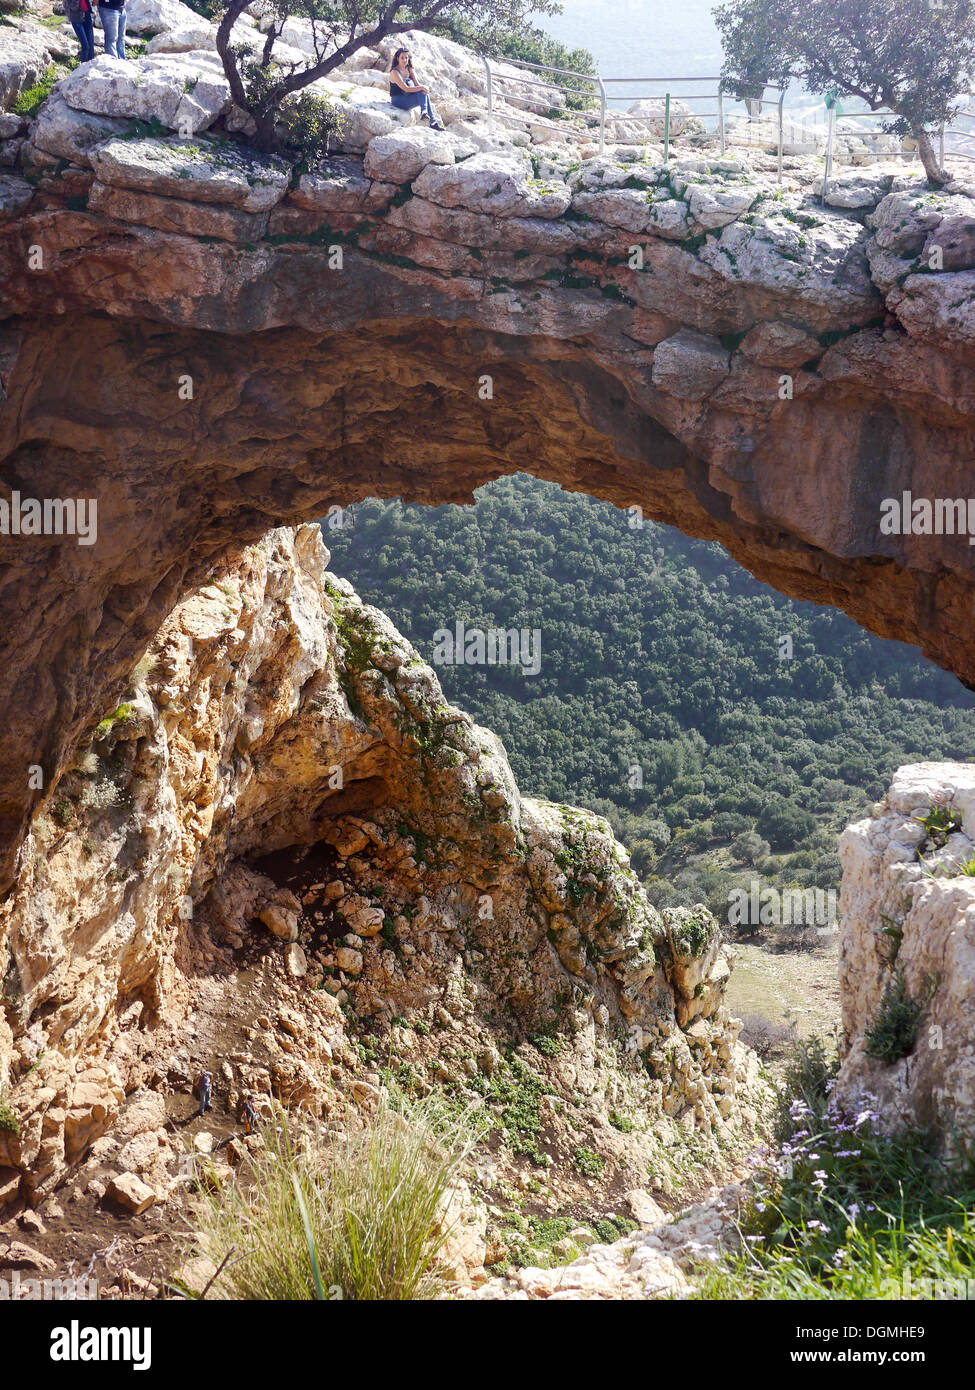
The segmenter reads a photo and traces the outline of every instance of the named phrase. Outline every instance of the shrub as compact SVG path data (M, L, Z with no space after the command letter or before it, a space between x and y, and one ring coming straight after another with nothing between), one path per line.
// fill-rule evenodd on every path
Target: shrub
M605 1165L605 1159L586 1147L577 1147L573 1154L573 1166L584 1176L597 1179L603 1172Z
M335 106L313 93L305 92L281 108L278 125L284 144L298 152L296 168L298 172L306 172L328 153L332 139L343 127L345 118Z
M265 1147L233 1182L206 1187L201 1195L194 1252L209 1257L218 1266L227 1261L208 1296L226 1299L265 1300L314 1300L337 1288L346 1300L432 1299L445 1285L437 1260L444 1238L440 1216L451 1182L482 1130L469 1114L450 1119L431 1102L396 1110L384 1105L359 1134L339 1137L324 1150L293 1134L282 1111L261 1131Z
M16 1138L20 1136L20 1125L18 1117L6 1102L0 1097L0 1132L8 1133Z
M925 976L924 991L926 997L921 1002L910 997L903 972L897 970L886 987L876 1016L865 1035L865 1050L868 1055L889 1065L907 1056L914 1050L923 1013L937 987L937 980L929 976Z

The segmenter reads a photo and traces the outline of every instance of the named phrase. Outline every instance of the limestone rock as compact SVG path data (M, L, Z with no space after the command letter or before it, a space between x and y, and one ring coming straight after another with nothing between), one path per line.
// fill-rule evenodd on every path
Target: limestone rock
M378 137L369 143L364 160L364 172L370 178L395 184L411 183L428 164L451 165L459 158L464 158L475 153L476 147L473 142L460 139L445 132L435 132L427 126L418 126L394 131L387 135Z
M238 153L232 148L177 140L142 139L138 140L109 140L97 147L90 156L97 175L105 183L170 197L190 197L194 200L230 206L249 212L266 211L281 200L288 186L288 174L281 162Z
M90 165L90 153L93 146L125 132L127 122L97 115L74 108L55 90L41 108L31 131L31 143L33 147L53 156L84 166Z
M106 1191L107 1195L129 1210L134 1215L139 1215L157 1200L154 1190L132 1173L119 1173L110 1179Z
M501 217L526 217L557 218L565 212L571 201L570 190L564 185L538 185L532 178L529 166L515 153L505 155L482 152L453 166L428 165L415 181L414 190L417 195L444 207L462 207L470 211Z
M53 1273L57 1267L54 1261L32 1247L22 1242L14 1240L5 1241L0 1236L0 1269L9 1270L23 1270L46 1274Z
M194 133L205 129L230 107L229 86L216 62L199 62L200 54L157 55L123 61L104 54L79 67L59 84L58 93L70 106L83 111L107 116L136 118L146 122L156 121L171 129Z
M879 1111L888 1127L908 1124L936 1130L950 1150L953 1134L970 1137L975 1131L975 1050L972 1045L975 956L975 882L959 870L975 852L975 766L932 762L900 768L873 816L847 828L839 842L842 865L840 963L844 1049L835 1095L848 1109ZM901 1058L879 1059L868 1053L868 1037L896 971L904 978L907 994L922 1010L914 1044ZM919 819L939 805L955 810L962 828L939 853L918 837ZM900 937L878 933L877 924L889 920ZM926 873L918 855L930 866Z
M694 401L701 400L721 385L729 371L729 355L719 342L692 331L682 330L659 344L654 351L652 374L653 385L671 394Z

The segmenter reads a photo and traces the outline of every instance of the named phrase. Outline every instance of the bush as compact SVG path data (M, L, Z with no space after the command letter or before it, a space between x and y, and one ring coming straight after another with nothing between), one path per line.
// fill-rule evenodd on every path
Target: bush
M430 1102L400 1112L385 1105L359 1134L339 1137L324 1151L293 1135L282 1111L262 1131L265 1148L233 1182L203 1188L193 1253L207 1256L218 1266L230 1256L208 1296L241 1300L309 1300L327 1298L329 1289L340 1289L343 1299L393 1300L433 1298L445 1285L437 1263L445 1235L439 1218L451 1181L481 1132L467 1117L449 1120Z
M795 803L783 798L777 798L762 810L757 819L756 828L769 842L773 849L791 849L799 845L817 830L817 824L814 816Z
M753 1014L743 1016L743 1024L740 1036L741 1042L751 1048L763 1062L776 1054L780 1053L790 1045L795 1043L795 1026L776 1022L761 1015Z
M605 1166L605 1159L586 1147L577 1147L573 1154L573 1166L584 1176L597 1179L602 1173Z
M735 838L730 847L730 855L736 862L754 865L768 857L770 850L769 844L754 831L747 831Z
M339 133L344 123L344 117L335 106L313 93L303 92L300 96L283 106L278 119L278 129L285 144L299 153L296 168L299 172L306 172L328 153L332 138Z
M937 986L937 981L926 976L925 985L926 998L922 1001L912 999L908 993L906 980L902 971L896 971L886 987L875 1019L865 1034L865 1050L868 1055L889 1065L907 1056L914 1050L923 1013Z

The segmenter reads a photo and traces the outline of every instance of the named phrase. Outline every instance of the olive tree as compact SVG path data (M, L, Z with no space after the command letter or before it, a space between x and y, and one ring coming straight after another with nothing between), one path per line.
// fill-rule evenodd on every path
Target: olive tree
M871 111L888 110L894 114L885 129L914 138L929 181L937 185L948 181L939 165L929 129L950 121L958 109L958 95L968 89L975 71L975 14L971 0L727 0L713 11L726 54L722 74L726 87L744 98L759 84L801 81L812 94L845 93L862 99Z
M531 13L548 14L559 12L556 0L385 0L269 0L264 7L265 27L263 42L254 47L234 42L233 28L252 0L230 0L220 15L216 44L234 102L252 117L256 128L254 139L258 147L267 151L278 147L279 114L295 106L298 93L343 64L361 48L374 47L384 39L416 28L448 35L461 31L468 40L481 34L495 36L500 29L508 33L532 32L528 20ZM311 49L303 63L276 61L275 48L289 19L308 21Z

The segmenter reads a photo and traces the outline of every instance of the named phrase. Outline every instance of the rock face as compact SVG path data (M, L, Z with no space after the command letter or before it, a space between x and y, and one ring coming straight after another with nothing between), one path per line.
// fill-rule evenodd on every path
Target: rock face
M664 926L602 819L519 796L500 742L445 702L435 675L379 612L363 605L346 582L329 574L319 527L276 531L236 556L178 602L129 680L126 697L76 744L51 817L37 817L24 851L19 882L0 919L5 1005L0 1031L0 1075L8 1076L16 1132L0 1130L0 1165L22 1169L27 1194L39 1198L112 1127L125 1096L147 1086L186 1082L217 1053L228 1060L219 1085L276 1097L318 1116L379 1102L378 1077L360 1069L336 1087L338 1058L351 1052L342 1006L404 1038L404 1061L414 1079L458 1069L457 1057L483 1058L484 1076L527 1068L498 1050L531 1037L558 1036L547 1081L548 1141L558 1153L588 1109L608 1145L622 1139L601 1115L606 1102L647 1114L655 1124L631 1150L639 1178L651 1149L695 1128L707 1143L753 1122L754 1058L737 1044L738 1021L727 1018L718 928L703 909ZM126 1109L116 1162L130 1175L157 1162L158 1136L143 1114L156 1098L150 1089ZM178 1040L215 1025L226 1003L237 1023L190 1057ZM119 1201L142 1203L142 1178L109 1188ZM278 1044L264 1010L272 998L284 1031Z
M975 1130L975 879L969 876L975 855L975 765L923 763L900 769L872 817L846 829L840 843L843 865L841 963L844 1057L837 1093L851 1107L872 1108L893 1125L906 1123L938 1131L950 1151L956 1135L970 1142Z
M598 157L585 118L566 113L564 140L531 126L533 96L509 100L487 135L477 61L455 43L413 36L444 101L451 132L436 144L425 127L403 126L378 87L386 51L360 54L327 88L351 121L343 150L292 188L282 167L240 144L207 30L204 48L87 64L60 82L30 129L7 140L24 171L0 177L0 448L4 499L95 499L99 526L91 545L63 535L1 535L0 620L10 637L0 693L0 886L8 886L31 813L55 790L68 750L94 712L107 708L184 584L194 582L229 544L372 494L432 502L463 501L487 479L518 467L721 542L748 568L786 593L840 606L878 633L917 643L935 660L974 682L972 548L957 530L882 527L886 499L966 498L969 485L975 278L974 190L960 181L936 201L902 172L864 171L835 206L821 206L799 174L780 188L760 163L682 153L667 165L645 134ZM191 22L174 0L138 12L144 33L175 34ZM392 449L388 426L402 412L413 427ZM300 51L309 37L290 20L285 40ZM146 135L147 117L173 133ZM261 41L249 18L243 37Z

